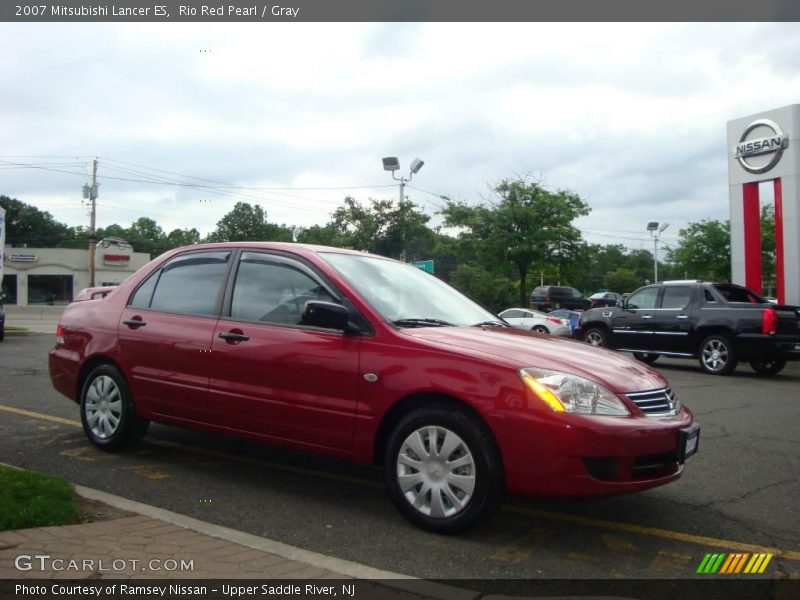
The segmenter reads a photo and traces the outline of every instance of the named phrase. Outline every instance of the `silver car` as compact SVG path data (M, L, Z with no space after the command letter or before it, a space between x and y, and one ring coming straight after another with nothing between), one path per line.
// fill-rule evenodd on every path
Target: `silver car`
M509 308L498 315L515 327L541 333L570 337L572 334L571 326L568 319L557 318L538 311L521 308Z

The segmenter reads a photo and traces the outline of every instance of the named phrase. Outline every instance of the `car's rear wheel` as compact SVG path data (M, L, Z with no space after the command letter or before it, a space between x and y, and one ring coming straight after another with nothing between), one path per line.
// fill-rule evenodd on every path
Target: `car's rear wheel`
M637 352L633 355L638 360L647 364L653 364L658 360L659 356L658 354L643 352Z
M82 388L80 409L84 432L92 444L105 451L120 451L134 448L141 440L146 432L149 422L136 414L131 394L126 380L116 368L110 365L101 365L92 370L87 377Z
M769 375L767 376L775 375L781 372L786 365L786 359L772 359L774 360L758 361L754 361L750 362L751 368L760 375Z
M495 512L503 501L505 490L502 463L495 441L485 425L475 418L448 405L440 405L414 411L401 420L388 439L384 465L385 482L392 501L407 519L422 528L441 533L452 533L464 530Z
M535 332L544 334L548 334L550 333L548 329L545 326L539 325L532 327L532 331Z
M699 349L699 358L700 364L704 371L710 374L717 375L727 375L734 371L738 363L738 361L730 341L726 336L719 334L712 334L704 339L701 343Z
M591 345L601 347L608 347L608 338L607 333L603 329L595 327L596 328L590 328L584 335L582 340Z

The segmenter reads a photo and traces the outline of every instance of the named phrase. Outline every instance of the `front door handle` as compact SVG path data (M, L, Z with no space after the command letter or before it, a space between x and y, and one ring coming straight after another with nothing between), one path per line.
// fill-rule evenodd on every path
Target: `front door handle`
M651 319L654 317L651 315L642 315L641 319Z
M218 337L222 338L229 342L238 342L247 341L251 338L243 333L231 332L220 332Z
M146 325L146 322L141 319L141 317L135 317L131 319L126 319L121 322L130 328L135 329Z
M689 317L688 315L684 315L682 314L677 316L677 319L688 319Z

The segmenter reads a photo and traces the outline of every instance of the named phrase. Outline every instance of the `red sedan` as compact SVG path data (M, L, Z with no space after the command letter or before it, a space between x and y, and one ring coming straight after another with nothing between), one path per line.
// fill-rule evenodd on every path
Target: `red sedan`
M700 428L660 374L627 356L567 339L535 334L510 327L440 280L412 266L377 256L339 249L276 243L232 243L191 246L161 255L113 290L90 290L64 310L49 361L54 387L79 405L84 430L90 442L102 450L119 451L136 446L151 421L207 430L383 466L390 497L410 521L434 531L459 531L498 508L505 495L588 496L638 491L670 482L681 476L685 460L696 451Z

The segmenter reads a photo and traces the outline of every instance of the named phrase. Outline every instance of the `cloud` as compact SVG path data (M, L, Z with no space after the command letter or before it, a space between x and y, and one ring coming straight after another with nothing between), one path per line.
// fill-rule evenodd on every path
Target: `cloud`
M38 205L69 224L87 224L79 197L92 157L100 156L101 201L100 224L129 223L139 216L153 216L165 230L194 225L205 234L239 200L262 204L274 221L303 225L322 223L345 196L395 198L398 190L379 163L381 156L397 155L406 169L416 155L427 162L405 192L432 213L442 202L438 195L475 202L498 180L517 175L541 176L547 185L577 191L593 209L578 225L594 232L643 232L648 220L669 221L674 234L690 220L728 217L725 121L799 101L799 24L497 24L397 23L375 24L0 24L7 46L16 49L0 62L0 78L7 84L0 99L2 160L35 163L70 173L0 167L0 192ZM255 188L305 188L219 191L168 183L204 183L175 173Z

